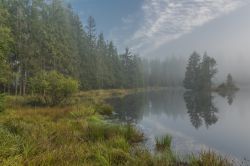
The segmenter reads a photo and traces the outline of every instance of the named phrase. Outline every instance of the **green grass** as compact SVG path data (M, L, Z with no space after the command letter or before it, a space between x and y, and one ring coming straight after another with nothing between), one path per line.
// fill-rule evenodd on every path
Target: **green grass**
M113 165L130 163L134 163L135 161L131 153L133 145L141 139L142 134L132 127L125 125L116 125L105 122L102 116L95 111L95 107L87 106L83 105L77 108L73 107L61 108L43 108L21 107L15 110L9 109L4 113L0 114L0 165L13 165L9 163L17 163L17 165Z
M0 113L0 165L6 166L39 165L43 166L52 165L127 165L154 165L180 165L182 164L173 154L170 148L171 141L171 137L167 136L158 140L156 146L166 149L159 154L154 155L139 144L145 139L143 134L131 125L124 125L109 123L106 121L103 115L108 116L110 111L108 106L102 104L104 97L99 96L97 101L82 99L78 100L74 105L53 107L32 107L25 104L25 98L21 97L7 97L7 109ZM222 160L218 157L204 154L202 153L200 157L190 159L190 164L201 165L210 161L218 165L222 163L227 163L227 160ZM115 93L121 93L113 90L109 92L103 91L98 94L100 95L104 94L108 96ZM103 113L101 109L106 109Z

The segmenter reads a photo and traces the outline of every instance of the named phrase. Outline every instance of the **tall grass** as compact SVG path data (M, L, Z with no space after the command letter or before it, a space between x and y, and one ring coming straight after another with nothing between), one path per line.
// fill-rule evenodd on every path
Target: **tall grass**
M0 165L15 165L12 163L19 163L16 165L112 165L132 163L135 162L131 153L132 149L132 144L142 139L142 134L131 126L123 125L116 125L105 122L96 109L95 106L82 105L78 108L72 107L35 108L31 107L20 107L15 110L10 109L6 110L6 113L0 116Z
M162 137L157 137L155 138L156 150L161 151L163 151L167 149L170 149L172 140L172 137L170 135L166 135Z
M189 164L195 166L231 166L233 165L228 159L217 154L211 151L204 151L200 153L198 157L192 156L190 158Z

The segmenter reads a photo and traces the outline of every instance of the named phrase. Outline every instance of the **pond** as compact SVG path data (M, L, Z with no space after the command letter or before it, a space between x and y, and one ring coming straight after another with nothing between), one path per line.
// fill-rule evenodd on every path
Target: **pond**
M122 98L114 98L107 101L114 107L116 114L116 118L125 123L133 123L143 131L147 139L146 143L147 147L153 150L155 137L159 137L164 135L169 134L173 137L172 148L176 153L182 156L192 153L196 154L203 150L212 150L224 155L243 160L250 159L250 90L246 89L242 89L236 93L222 94L221 95L214 93L201 93L187 92L182 89L167 89L167 90L138 93L126 96Z

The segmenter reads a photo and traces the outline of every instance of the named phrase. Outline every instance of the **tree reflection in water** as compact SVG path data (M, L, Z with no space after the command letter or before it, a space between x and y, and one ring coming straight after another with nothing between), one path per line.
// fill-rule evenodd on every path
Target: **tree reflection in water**
M219 120L217 116L218 110L213 102L214 98L211 92L196 92L192 91L184 92L180 90L167 90L165 91L149 92L132 94L121 98L111 98L106 101L113 106L116 113L114 117L118 119L122 122L129 123L137 123L143 119L143 117L147 117L151 115L160 116L164 113L168 117L170 117L174 119L185 116L186 112L190 118L191 124L197 129L204 125L208 128L210 126L214 124ZM231 92L228 92L220 95L227 99L227 102L231 105L235 97L235 93ZM182 102L184 97L184 103Z
M200 128L203 124L204 123L205 124L207 128L218 121L218 116L217 118L216 114L218 111L218 109L214 106L212 93L210 92L205 91L200 92L188 91L184 93L184 99L186 103L186 108L187 106L189 117L190 115L190 120L192 124L196 129Z
M218 94L224 98L226 98L229 105L233 105L232 104L235 98L236 94L237 91L233 90L229 90L231 91L219 91Z

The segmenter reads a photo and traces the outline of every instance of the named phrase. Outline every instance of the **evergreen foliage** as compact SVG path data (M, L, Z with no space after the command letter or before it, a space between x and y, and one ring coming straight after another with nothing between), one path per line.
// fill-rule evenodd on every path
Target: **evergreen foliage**
M194 89L198 88L197 84L199 79L200 71L200 55L195 52L190 56L189 60L186 70L184 82L184 87L187 89Z
M212 86L212 80L217 72L215 59L210 57L205 53L202 59L202 61L199 54L195 52L190 56L188 64L186 68L185 78L183 82L185 88L191 90L211 90Z
M235 84L233 78L231 74L229 73L227 76L226 84L227 88L231 89L232 90L238 90L238 89Z

